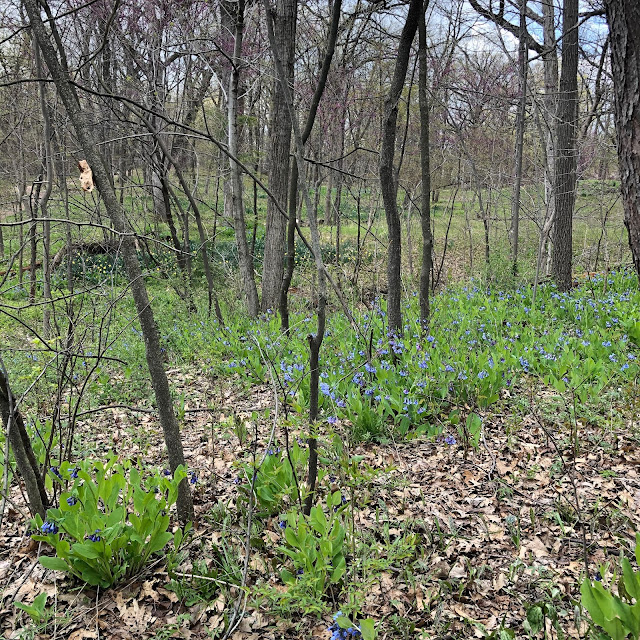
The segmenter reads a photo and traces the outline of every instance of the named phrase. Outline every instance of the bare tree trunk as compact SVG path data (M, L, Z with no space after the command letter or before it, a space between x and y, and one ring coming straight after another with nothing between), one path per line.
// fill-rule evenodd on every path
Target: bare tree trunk
M29 509L33 515L38 514L45 520L48 501L43 480L21 415L16 405L16 400L9 385L8 376L0 359L0 413L3 425L14 454L18 470L24 481L29 503ZM9 464L7 459L4 464Z
M289 159L291 143L291 116L284 101L284 95L277 74L273 83L270 133L271 145L269 152L269 189L283 209L287 209L287 202L289 179ZM267 203L262 288L262 310L272 309L276 307L283 282L285 250L285 235L286 221L270 198ZM285 69L288 85L293 88L297 13L297 0L276 0L275 35L278 54Z
M37 285L37 222L39 211L38 212L41 185L42 181L42 175L39 175L36 182L32 183L29 195L29 209L32 221L29 230L30 260L30 279L29 300L31 303L35 302Z
M53 188L53 171L51 141L52 134L49 109L46 100L45 81L38 82L40 106L43 119L43 162L45 190L40 198L39 207L43 221L43 262L42 266L43 276L43 295L45 302L51 300L51 277L50 254L51 243L50 224L48 212L48 202ZM49 338L51 330L51 308L46 302L43 309L43 337ZM34 50L36 66L36 72L39 79L43 77L39 46L34 42Z
M552 260L552 273L554 281L561 291L570 290L572 282L572 226L576 192L577 151L576 146L578 99L577 73L578 65L578 0L563 0L563 21L562 64L559 91L557 129L557 144L555 168L555 212Z
M394 160L397 131L398 104L404 86L412 44L418 25L419 17L422 7L422 0L411 0L405 24L400 38L393 76L387 98L385 102L379 165L379 175L388 231L387 300L388 330L400 335L402 331L401 294L401 224L397 204L397 184L394 167Z
M324 214L324 224L328 225L332 225L332 206L331 206L333 190L333 170L329 168L328 173L326 191L325 197Z
M20 167L18 173L17 198L18 220L22 223L24 216L24 201L26 190L25 161L23 141L21 139L20 144ZM19 244L18 257L18 280L21 287L23 285L24 269L24 248L25 244L24 233L24 226L20 223L18 239Z
M544 109L544 118L545 134L544 138L545 166L545 220L550 220L552 225L555 218L555 201L554 197L555 177L556 142L556 126L558 91L558 65L554 3L550 1L542 2L544 50L542 54L545 90L543 99ZM546 272L550 274L550 262L551 248L549 244L549 256Z
M618 152L625 219L635 270L640 280L640 31L640 7L635 0L606 0L607 18L611 34L611 54L615 96L615 105Z
M522 176L524 136L526 112L527 92L528 51L526 45L525 35L526 31L526 8L527 0L520 0L520 22L519 55L520 102L517 117L516 136L515 180L512 204L511 227L512 251L512 265L513 275L517 277L518 269L518 252L519 234L520 200Z
M281 330L286 334L289 330L288 291L292 280L295 264L295 236L297 212L298 190L298 167L296 157L293 157L291 165L291 175L289 184L288 207L286 267L281 285L279 297L279 310L281 318ZM305 124L305 127L301 134L301 144L305 145L312 131L318 107L325 88L329 70L334 55L339 23L342 0L334 0L330 30L322 66ZM318 181L316 187L314 211L317 211L320 185Z
M173 402L163 362L159 335L132 237L128 230L128 225L109 177L109 173L97 146L90 121L84 113L66 70L66 58L64 50L54 47L40 15L41 8L47 4L44 0L25 0L24 5L29 17L32 32L37 41L44 60L48 68L87 161L93 172L94 181L102 197L107 212L110 217L115 231L121 236L123 261L128 275L145 343L147 361L168 454L171 471L185 463L178 423L173 408ZM177 505L179 518L185 522L193 517L193 503L186 478L179 484ZM50 28L56 29L54 22Z
M176 260L178 267L184 278L186 287L187 285L188 287L185 261L181 243L179 238L177 232L171 209L170 193L169 190L168 178L165 174L162 184L162 190L167 223L169 227L172 243L176 252Z
M253 318L257 317L260 309L254 274L253 260L248 247L243 201L241 169L234 160L230 158L232 211L238 255L239 269L246 300L248 313ZM239 0L236 7L235 22L235 40L228 94L228 145L231 156L238 157L238 133L237 128L238 92L244 23L244 13L245 5L244 0Z
M431 193L430 158L429 119L429 108L427 92L427 47L425 13L428 6L428 1L420 14L418 30L419 34L419 47L418 51L419 61L418 89L419 97L420 125L420 148L422 188L421 195L421 227L423 246L420 279L420 321L424 332L428 327L430 315L430 282L433 259L433 239L431 229L430 197Z
M310 435L308 441L309 448L308 479L309 493L305 501L304 512L309 516L315 496L318 460L317 441L313 431L319 410L319 380L320 374L319 355L324 336L326 319L327 283L325 267L322 256L316 211L313 206L305 179L301 177L300 181L309 220L311 243L316 268L318 301L317 312L317 326L316 333L307 335L310 351L310 384L309 405ZM277 73L285 100L285 104L290 113L294 138L295 159L298 167L304 167L303 148L303 137L294 114L294 103L284 67L279 57L268 0L262 0L267 17L267 30ZM300 175L305 175L301 170Z

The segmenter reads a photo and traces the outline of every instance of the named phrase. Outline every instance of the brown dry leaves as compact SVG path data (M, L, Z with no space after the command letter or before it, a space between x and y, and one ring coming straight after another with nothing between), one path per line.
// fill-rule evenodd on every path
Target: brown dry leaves
M556 589L554 604L559 611L566 611L561 623L568 637L576 637L572 600L579 598L579 582L584 572L581 520L586 522L589 570L593 574L603 561L615 562L622 544L631 545L634 524L640 520L640 484L634 440L624 433L607 434L582 426L582 447L575 461L564 449L564 466L551 442L531 418L520 421L515 435L507 436L503 417L484 417L486 446L464 458L461 448L427 441L358 447L354 452L378 472L370 481L359 482L354 497L356 534L362 543L358 555L384 560L391 545L414 533L417 537L414 552L373 573L362 587L362 612L380 622L381 638L394 638L409 624L415 626L415 637L480 637L504 624L521 637L527 606L545 599ZM211 602L189 607L165 587L169 578L161 568L124 587L98 594L94 591L72 592L68 583L42 569L35 561L37 549L27 543L20 514L12 510L0 535L0 580L4 589L0 603L1 634L8 638L23 624L12 605L14 597L27 603L44 590L50 595L49 604L72 618L61 629L70 638L152 638L162 629L175 638L203 639L215 629L222 633L236 597L220 594ZM209 513L219 501L234 509L237 496L235 461L245 456L248 444L241 445L229 416L245 423L252 439L251 411L265 409L272 399L268 388L257 388L247 395L238 387L215 384L195 370L170 370L171 383L185 397L184 447L189 466L198 472L195 501L200 516ZM164 466L164 447L158 422L154 414L135 414L117 409L81 426L93 439L133 457L142 455L148 463ZM325 621L306 619L297 627L250 607L231 639L328 638ZM276 523L268 523L261 535L265 545L250 557L249 585L265 581L280 586L273 568L280 539ZM204 520L196 523L196 534L211 548L225 543L219 530ZM263 443L271 425L258 424ZM576 512L572 475L578 496L580 513ZM132 438L132 433L144 433L146 440ZM389 545L381 534L387 527Z

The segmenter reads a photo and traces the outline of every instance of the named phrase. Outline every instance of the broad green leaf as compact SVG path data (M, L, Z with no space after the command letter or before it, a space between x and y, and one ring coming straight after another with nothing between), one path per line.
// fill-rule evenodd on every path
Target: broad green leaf
M625 631L621 621L615 617L615 609L612 601L614 596L605 592L601 584L597 581L594 586L587 577L583 582L581 586L582 603L585 606L594 622L601 627L610 635L612 640L623 640L629 635Z
M150 540L146 549L145 550L148 555L155 553L163 549L172 537L172 533L166 532L156 536Z
M280 575L283 582L290 585L295 584L296 581L294 576L287 570L282 570Z
M41 565L47 569L61 571L69 571L69 565L61 558L45 556L41 556L39 559Z
M372 619L368 618L367 619L360 621L360 629L362 636L363 640L375 640L376 634L374 622Z
M622 560L622 564L625 589L629 595L637 600L640 600L640 586L638 583L639 576L634 572L628 559L625 556Z
M100 542L94 543L76 543L72 546L72 550L75 555L86 558L91 559L96 559L102 557L102 546Z
M14 602L15 607L24 611L31 617L33 621L39 623L43 620L47 597L47 593L40 593L34 600L32 605L27 605L20 602Z
M311 524L315 531L321 535L326 535L328 526L328 522L323 510L317 507L311 508L310 520Z
M345 629L355 626L352 622L348 617L344 616L339 616L336 620L337 624L343 629Z

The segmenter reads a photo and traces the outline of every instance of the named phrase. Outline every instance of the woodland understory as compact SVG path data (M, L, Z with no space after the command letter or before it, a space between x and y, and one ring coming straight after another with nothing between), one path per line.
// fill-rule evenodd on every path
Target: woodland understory
M640 17L636 0L409 0L405 1L161 0L8 0L0 5L0 637L15 639L426 640L443 638L620 640L640 637Z

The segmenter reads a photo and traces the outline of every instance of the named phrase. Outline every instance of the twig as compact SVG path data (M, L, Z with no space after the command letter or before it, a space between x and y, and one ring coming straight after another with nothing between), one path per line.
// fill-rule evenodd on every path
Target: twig
M228 586L233 587L238 587L238 585L233 583L228 582L211 577L202 575L188 573L176 572L172 572L173 575L186 578L195 579L199 579L209 581Z
M483 445L490 456L492 460L491 467L487 473L490 480L491 480L496 466L496 458L492 451L489 448L486 442L485 435L484 422L481 427L481 437Z
M246 586L249 564L249 558L251 550L251 536L254 501L255 486L259 470L267 456L273 440L278 420L279 406L277 391L271 368L269 369L275 396L275 406L273 423L268 443L258 465L256 465L256 450L258 438L257 429L257 422L253 451L254 470L252 475L251 488L249 495L249 500L247 522L247 530L245 546L245 552L242 578L240 587L241 593L236 601L233 613L226 632L221 640L227 640L239 625L243 619L246 608L248 593ZM240 606L239 603L243 593L244 595L242 607L242 612L238 615ZM259 343L257 348L261 349Z
M538 424L552 444L563 465L563 468L568 476L570 481L575 502L575 508L582 535L582 542L583 560L586 572L589 573L589 568L587 551L586 528L586 524L583 519L575 476L575 454L574 457L573 466L570 468L566 461L560 448L556 441L554 434L549 431L536 411L533 398L529 398L532 409L532 413ZM576 440L577 438L577 423L576 425ZM574 421L576 419L574 414Z

